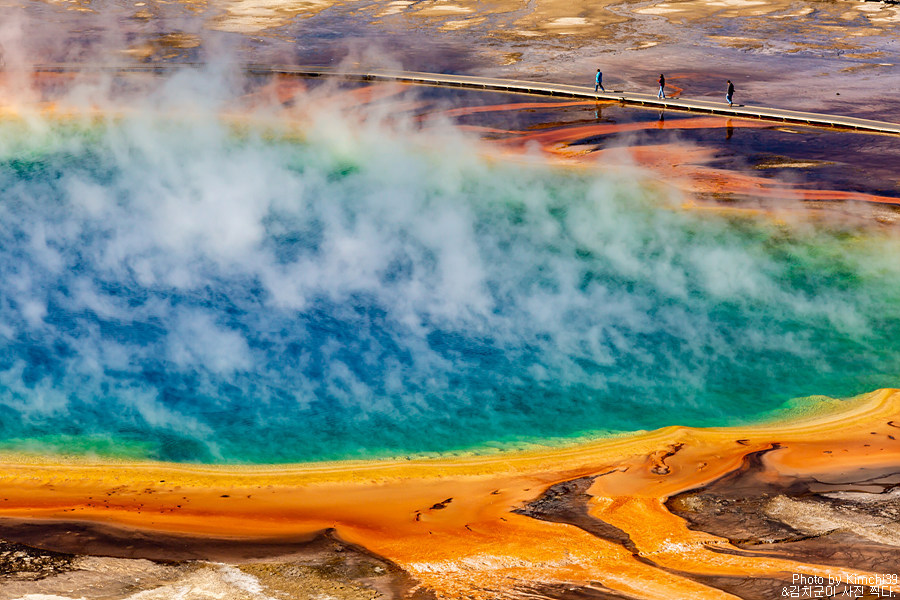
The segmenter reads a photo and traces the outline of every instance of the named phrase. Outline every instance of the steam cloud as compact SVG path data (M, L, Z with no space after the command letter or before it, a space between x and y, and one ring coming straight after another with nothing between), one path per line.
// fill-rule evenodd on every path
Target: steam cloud
M754 417L795 396L817 393L847 395L894 382L900 365L896 285L900 264L889 259L896 241L811 227L795 228L697 215L675 209L679 201L627 168L565 173L535 161L484 161L485 148L445 124L421 128L378 106L346 108L336 87L310 93L298 100L295 116L304 123L302 139L226 125L219 113L238 93L230 73L186 71L164 80L116 117L59 119L38 115L0 124L0 435L11 448L26 448L34 439L71 449L75 439L92 448L138 445L143 456L172 460L272 462L445 450L599 431L631 430L674 423L705 424ZM104 97L112 85L77 85L69 95L86 106L124 107ZM275 109L267 105L251 115L260 118Z

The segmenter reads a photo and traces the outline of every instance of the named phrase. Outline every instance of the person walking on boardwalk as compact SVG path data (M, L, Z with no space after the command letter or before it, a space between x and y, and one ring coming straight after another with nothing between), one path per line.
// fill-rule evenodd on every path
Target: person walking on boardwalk
M660 74L658 81L659 85L659 89L658 96L659 99L665 99L665 90L664 92L665 84L665 79L664 74Z
M600 69L598 69L596 74L595 81L595 93L599 90L605 92L602 82L602 73Z
M733 97L735 89L733 83L729 80L727 80L727 85L726 100L729 104L729 106L733 106Z

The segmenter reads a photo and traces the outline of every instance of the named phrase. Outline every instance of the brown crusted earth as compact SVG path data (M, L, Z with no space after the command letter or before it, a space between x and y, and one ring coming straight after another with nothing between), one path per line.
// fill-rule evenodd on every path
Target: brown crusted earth
M0 45L20 44L18 51L28 63L75 61L89 63L117 61L180 62L230 57L236 61L269 64L343 65L355 68L395 67L421 71L464 73L589 85L597 67L602 68L609 87L653 93L657 74L665 72L670 84L683 88L685 97L723 98L726 77L736 82L738 101L760 105L888 119L897 114L896 88L900 79L900 51L895 43L900 4L857 0L661 0L541 1L411 0L221 0L146 1L122 4L108 0L42 0L0 0L0 10L22 9L21 33L10 27L14 41L0 39Z
M221 577L222 563L256 579L261 587L259 593L287 598L308 598L325 597L343 600L369 600L377 598L407 598L413 600L429 600L434 594L416 588L415 582L395 564L336 538L333 532L327 531L311 539L272 539L254 540L158 534L83 522L31 522L6 519L0 522L0 538L29 540L30 545L0 541L0 599L9 600L36 593L85 598L126 598L138 594L164 593L205 581L207 591L228 593L230 597L248 590L229 585L229 570ZM199 590L189 598L203 596ZM52 547L61 551L44 550Z

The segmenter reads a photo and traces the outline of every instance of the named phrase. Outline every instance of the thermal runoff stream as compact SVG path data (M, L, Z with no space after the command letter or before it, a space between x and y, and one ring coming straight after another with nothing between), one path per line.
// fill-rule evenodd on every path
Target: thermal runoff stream
M895 234L844 228L801 217L733 216L681 209L684 197L639 169L624 165L552 166L535 154L506 159L448 124L428 126L326 110L303 123L300 135L281 135L223 121L218 111L195 106L177 111L135 109L100 118L58 118L35 113L0 121L0 435L6 452L89 453L135 459L220 463L277 463L508 448L673 425L726 425L764 419L793 399L813 395L846 397L900 382L900 265Z

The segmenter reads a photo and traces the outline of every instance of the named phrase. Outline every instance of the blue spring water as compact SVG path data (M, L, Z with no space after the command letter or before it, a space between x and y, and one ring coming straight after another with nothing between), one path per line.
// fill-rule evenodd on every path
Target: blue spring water
M626 169L561 170L530 161L485 161L476 144L448 131L395 135L381 127L319 122L302 141L229 130L211 118L179 121L145 116L89 125L3 123L0 131L0 449L17 451L89 453L171 461L270 463L428 453L654 428L670 424L725 425L761 418L792 398L815 394L843 397L898 383L900 367L900 305L898 243L890 236L812 224L717 216L681 210L675 193Z

